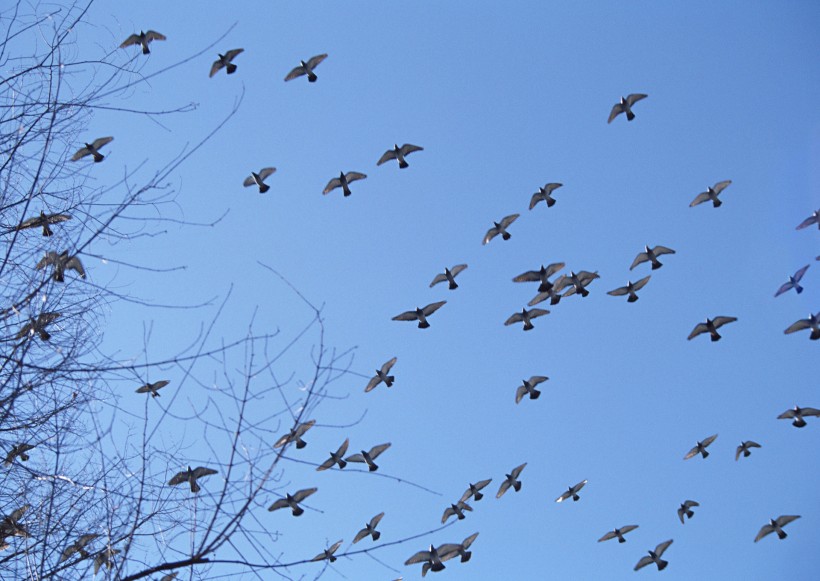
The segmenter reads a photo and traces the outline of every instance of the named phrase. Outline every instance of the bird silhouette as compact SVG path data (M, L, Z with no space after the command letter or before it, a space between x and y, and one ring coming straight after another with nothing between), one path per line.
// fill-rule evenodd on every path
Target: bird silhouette
M72 161L77 161L89 155L93 155L94 162L99 162L103 161L104 157L98 150L107 144L113 141L114 137L101 137L103 138L98 138L91 143L85 143L83 148L79 149L71 158Z
M314 562L325 560L327 560L331 563L335 562L338 559L333 555L339 548L343 542L343 540L339 540L330 547L310 560Z
M465 516L464 511L473 511L472 507L460 499L457 503L451 505L444 510L441 520L441 524L445 524L448 519L452 516L457 516L457 520L464 520Z
M349 456L344 459L348 462L363 463L367 464L369 471L374 471L378 470L378 465L373 461L378 457L392 445L389 443L382 444L373 447L368 451L362 450L360 453Z
M411 153L418 151L423 151L422 147L406 143L400 147L395 143L393 148L386 151L380 158L377 163L377 167L392 159L396 159L401 169L407 168L409 165L404 158Z
M94 559L94 574L97 574L102 566L105 566L109 570L113 567L113 557L121 552L121 550L108 547L102 552L97 554Z
M601 542L617 538L619 543L623 543L626 542L624 535L633 530L637 529L639 525L627 525L622 527L615 529L603 535L597 542Z
M701 323L697 324L689 335L687 339L690 340L699 335L705 333L709 333L712 342L719 341L722 337L717 331L717 329L726 324L737 321L737 317L719 316L712 319L707 318L705 323Z
M332 468L335 463L341 470L347 466L347 462L342 458L346 453L349 446L349 439L345 439L336 452L330 452L330 458L315 469L318 471L323 471Z
M163 41L167 40L166 36L153 30L149 30L146 32L142 31L138 34L131 34L120 46L120 48L125 48L134 45L138 45L142 47L142 54L150 54L149 43L155 40L159 40Z
M4 466L8 467L12 465L16 457L19 457L21 461L26 462L29 460L29 456L26 452L34 448L36 446L26 443L14 444L6 456L4 462Z
M368 176L359 172L351 171L346 173L340 172L339 177L331 179L323 190L323 194L328 194L334 189L341 187L343 190L344 197L350 196L352 192L349 187L349 184L357 180L365 179Z
M480 491L484 488L491 483L492 479L486 479L478 482L474 484L470 483L469 487L460 498L460 501L465 502L473 497L476 502L481 500L484 496Z
M780 286L774 296L777 297L792 289L798 294L802 293L804 289L799 283L808 269L810 265L806 265L797 271L791 276L790 276L788 281Z
M61 313L53 312L45 312L39 314L36 319L31 318L27 324L22 327L15 337L17 339L23 339L31 337L35 334L39 336L41 340L46 341L50 340L51 336L45 329L46 326L52 323L61 316Z
M626 113L627 120L631 121L635 118L635 114L632 111L632 106L638 101L647 97L649 95L643 94L629 94L626 98L621 97L619 102L613 106L608 119L608 123L611 123L616 117L622 113Z
M659 571L665 569L669 562L660 558L672 543L674 541L670 539L670 540L664 542L657 545L653 552L651 549L648 556L645 556L639 560L634 569L636 571L650 564L655 563Z
M365 392L369 392L376 388L383 381L388 388L393 385L395 378L393 375L388 375L389 372L395 364L398 357L394 357L383 364L380 369L376 370L376 375L371 378L364 390Z
M629 295L627 302L632 303L638 300L639 298L636 292L645 286L649 281L652 275L649 275L633 283L632 281L628 281L626 286L619 287L611 291L608 291L607 294L613 296L620 296Z
M85 549L88 544L99 536L98 534L83 534L75 542L64 549L58 562L62 562L72 557L75 553L79 553L82 559L88 558L89 554Z
M784 540L788 535L781 529L788 524L800 518L800 515L782 515L774 519L770 519L769 523L763 526L758 533L754 540L756 542L773 532L776 532L779 539Z
M812 225L817 224L819 230L820 228L820 208L812 213L812 215L807 218L796 227L796 230L799 230L807 228Z
M314 72L314 69L329 55L325 54L321 54L312 57L307 61L300 60L300 65L292 69L284 79L286 82L294 79L300 76L307 75L308 81L312 83L316 81L318 77Z
M682 524L686 523L685 522L684 516L690 519L694 516L694 511L691 510L691 508L700 506L698 502L691 500L687 500L681 503L677 511L678 516Z
M708 187L706 191L698 194L690 204L690 208L710 200L715 208L722 206L722 201L717 197L721 192L733 182L730 179L716 183L713 187Z
M545 292L554 287L554 283L550 282L548 279L565 266L565 262L558 262L552 263L547 266L541 265L540 269L527 271L513 278L513 282L519 283L524 282L539 282L538 293Z
M576 274L573 270L561 280L560 285L557 280L555 286L555 291L559 292L567 288L569 289L562 295L566 297L577 293L586 298L590 293L586 288L591 282L601 277L596 272L592 272L581 270Z
M429 286L431 288L437 284L445 281L449 283L449 289L453 290L459 287L454 278L460 273L467 268L467 264L459 264L452 267L452 269L446 268L445 269L444 273L437 274Z
M532 210L540 201L545 201L548 208L551 207L556 203L555 199L551 197L551 193L564 185L560 183L548 183L543 187L539 187L539 191L532 195L528 210Z
M532 319L549 314L551 312L545 309L535 308L528 310L523 307L521 312L512 314L505 322L504 325L508 326L519 322L523 322L523 330L528 331L533 329Z
M258 173L254 172L243 181L243 186L246 187L257 185L260 194L267 192L271 187L263 182L265 179L276 171L276 167L266 167L261 169Z
M192 470L190 466L188 466L186 471L179 472L169 480L168 485L175 486L185 482L189 482L191 493L198 493L202 488L198 485L197 480L204 477L218 473L217 471L209 468L200 466Z
M572 486L568 487L568 489L555 500L556 503L560 503L570 498L574 501L578 501L580 498L579 493L581 489L585 486L588 481L586 479Z
M789 419L793 420L792 425L798 428L802 428L806 426L805 417L820 417L820 410L810 407L805 407L793 406L795 407L782 413L776 419Z
M518 479L522 471L526 467L527 463L526 462L513 469L510 473L505 475L506 479L502 482L496 495L497 499L502 497L511 486L516 492L520 491L522 484Z
M42 235L45 237L52 236L53 232L49 226L49 225L63 222L71 219L71 215L60 213L55 213L47 214L43 211L41 211L39 216L27 219L22 222L17 226L16 231L32 228L42 227Z
M790 334L802 330L811 329L810 340L816 340L820 339L820 311L816 314L812 314L810 313L808 318L799 320L795 322L784 331L784 334Z
M209 77L212 77L223 68L225 68L228 75L235 73L238 66L232 63L233 59L244 51L244 49L240 48L230 50L224 54L218 54L218 59L214 61L210 70Z
M504 217L500 222L493 222L494 226L488 230L483 239L482 245L486 245L494 238L500 234L503 240L508 240L512 237L506 230L519 216L519 214L513 214Z
M717 433L706 438L702 441L698 441L696 445L689 450L683 459L687 460L699 454L705 459L709 456L709 452L706 451L706 448L712 444L717 437Z
M749 440L751 441L742 441L740 445L737 447L736 452L735 460L737 461L742 453L743 457L751 456L751 448L761 448L762 446L756 442Z
M269 511L273 511L284 508L291 508L293 516L297 517L302 515L305 510L298 505L313 494L317 492L318 488L312 488L299 490L292 495L288 494L283 498L281 498L274 502L268 509Z
M525 396L529 395L529 399L534 400L541 396L541 391L535 388L535 386L550 379L545 376L531 376L528 380L524 380L521 386L516 389L515 400L517 405Z
M428 328L430 325L426 319L444 305L448 301L441 301L429 304L422 308L417 308L414 310L404 312L392 318L395 321L413 321L418 320L418 328Z
M67 250L59 253L52 251L47 252L41 260L36 264L35 269L40 270L48 266L54 266L53 278L57 282L64 282L64 275L66 270L74 270L82 279L86 278L85 270L81 262L77 256L73 256L69 257Z
M27 530L19 521L25 514L31 505L25 504L0 520L0 546L7 547L8 545L5 541L6 537L17 536L23 538L28 538L31 536Z
M161 380L151 383L149 382L135 390L136 393L150 393L152 398L160 397L158 390L164 387L171 382L168 380Z
M663 265L658 259L659 256L666 254L675 254L676 252L668 247L657 245L650 249L646 244L644 251L639 253L634 260L629 270L632 270L643 262L651 262L651 269L654 270L661 268Z
M352 543L355 544L369 535L375 543L380 538L381 532L377 531L376 528L379 523L384 516L384 511L371 518L371 519L356 535Z
M419 563L423 563L423 576L426 574L427 570L432 570L433 572L437 572L446 569L435 547L431 544L427 550L418 551L405 561L405 566Z
M302 439L306 432L316 424L315 420L310 420L304 423L300 423L287 434L281 437L274 443L273 447L277 448L296 442L296 449L302 449L307 446L307 442Z

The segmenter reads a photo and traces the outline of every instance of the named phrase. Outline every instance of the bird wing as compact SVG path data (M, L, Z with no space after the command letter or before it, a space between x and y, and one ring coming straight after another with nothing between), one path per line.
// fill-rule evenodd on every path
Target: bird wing
M136 393L148 393L152 391L151 388L150 384L146 384L142 386L135 390Z
M102 137L97 139L93 141L91 145L92 145L94 149L99 149L105 145L111 142L115 138L108 136L110 137Z
M384 363L380 370L382 374L386 374L390 371L397 361L397 357L394 357L388 361Z
M718 316L713 319L713 324L716 329L726 324L737 321L737 317Z
M479 491L487 486L491 483L492 479L485 479L474 484L473 486L476 490L480 490Z
M86 274L83 266L80 260L75 255L66 261L65 266L66 269L74 270L82 279L86 278Z
M754 540L754 542L757 542L766 536L774 531L774 527L769 524L765 524L759 531Z
M497 493L496 496L497 499L501 498L511 486L511 483L509 479L505 479L501 484Z
M689 508L696 507L700 506L698 502L691 500L687 500L684 502L684 506L688 509Z
M90 154L91 152L88 148L84 147L80 149L71 157L71 161L76 161Z
M693 207L702 203L706 202L710 200L710 195L706 192L702 192L697 195L690 204L689 207Z
M796 230L800 230L808 227L816 223L820 220L816 215L812 215L799 224L796 228Z
M213 77L219 70L225 66L222 61L221 59L217 59L212 65L212 66L209 73L209 77Z
M634 569L636 571L652 563L653 563L653 561L652 557L648 556L643 556L638 562L635 566Z
M309 561L311 562L317 562L323 560L327 558L326 554L323 550L323 552L318 554Z
M632 270L641 263L649 261L649 258L647 252L640 252L636 257L629 269Z
M784 412L777 416L777 419L792 419L796 417L796 411L792 409L791 409Z
M168 38L162 34L152 30L148 30L145 34L146 41L160 40L164 41Z
M314 487L315 488L303 489L298 491L291 496L296 503L301 502L316 492L317 492L318 488Z
M418 317L415 311L406 311L394 317L393 316L392 320L397 321L408 321L417 320Z
M784 334L790 334L802 330L810 328L811 324L809 319L802 319L797 321L788 327L784 332Z
M620 529L622 535L627 533L640 527L637 526L639 525L626 525Z
M586 479L573 486L572 491L576 493L577 493L587 484L588 480Z
M722 191L732 183L732 181L730 180L727 180L716 183L714 187L712 188L716 195Z
M359 180L364 179L368 176L367 175L359 172L352 171L345 173L345 177L348 183Z
M429 287L431 288L437 284L443 282L447 281L447 278L445 274L441 273L440 273L435 276L433 280L430 284Z
M396 158L396 153L393 149L389 149L381 156L377 163L377 166L381 165L391 160Z
M782 527L800 518L800 515L783 515L778 517L775 521L778 525L778 526Z
M505 326L508 326L524 320L522 313L516 312L508 318L505 322Z
M251 175L246 178L243 182L243 186L245 187L249 187L255 185L256 185L256 181L253 175Z
M534 386L544 382L548 380L549 378L545 376L531 376L528 381L532 386Z
M677 509L677 514L679 518L681 523L684 524L685 522L684 518L685 510L683 506L682 506Z
M454 278L456 276L463 271L468 268L468 264L459 264L454 266L453 266L451 270L451 274Z
M448 301L440 301L438 302L432 303L425 306L422 311L425 316L429 316L435 312L444 305Z
M300 76L307 74L307 71L305 67L300 65L291 70L284 79L285 81L289 81L294 79Z
M411 153L418 151L423 151L422 147L411 144L406 143L401 146L399 151L403 156L407 156Z
M457 543L446 543L437 547L436 551L441 561L445 561L449 560L458 556L463 547Z
M676 252L675 250L659 245L653 248L652 250L655 255L658 256L666 254L675 254Z
M529 311L529 315L530 319L546 315L550 313L550 311L546 309L534 308Z
M234 49L230 50L224 55L224 59L227 63L231 61L237 56L244 51L243 47L238 49Z
M447 507L443 513L443 515L441 519L441 524L445 523L449 517L456 515L456 514L455 510L451 507Z
M560 503L569 498L572 494L571 492L567 491L562 494L557 498L556 498L555 502Z
M694 328L687 338L689 341L700 334L708 332L708 329L705 323L698 323Z
M266 167L262 169L261 169L259 173L258 173L260 180L264 180L265 179L277 171L275 167Z
M340 446L337 451L337 455L342 456L347 452L349 445L349 440L347 437L345 440Z
M170 383L169 380L161 380L151 384L155 390L158 389L162 388L166 386Z
M327 184L323 191L323 194L327 194L331 191L336 188L341 187L341 180L338 178L332 178Z
M278 448L283 446L292 441L293 433L289 432L281 437L274 443L273 447Z
M546 193L550 193L559 188L563 186L563 184L561 183L549 183L545 184L544 189L548 192Z
M391 443L383 443L385 444L378 445L371 448L368 453L370 457L374 460L391 446Z
M649 95L646 94L629 94L625 99L628 104L630 107L636 103L636 102L645 98Z
M740 456L744 449L744 447L742 443L741 445L737 446L736 451L735 460L738 461Z
M747 448L761 448L762 446L760 444L753 441L746 441L745 444Z
M322 54L311 57L307 62L307 67L311 69L317 66L324 60L327 58L328 54Z
M344 459L348 462L362 463L366 462L364 457L362 453L358 453L349 456Z
M494 226L488 230L483 239L483 240L482 244L485 245L489 242L495 237L499 234L499 229Z
M599 537L598 542L602 542L605 541L610 540L617 537L617 535L613 532L615 531L610 531L603 535L600 539Z
M546 201L546 196L539 191L533 194L531 198L529 206L529 210L532 210L537 204L539 202L543 200Z
M563 262L550 263L546 268L545 276L548 278L555 274L557 272L565 267L565 263Z
M280 509L289 507L289 503L284 497L275 501L268 509L268 511L274 511Z
M299 424L295 430L294 435L297 437L301 437L310 429L315 425L316 421L314 420L308 420L310 421Z
M132 45L136 45L141 44L141 40L140 35L136 34L131 34L120 46L120 48L125 48Z
M326 460L315 469L318 471L323 471L332 468L335 463L335 460L331 457Z
M188 481L188 475L187 471L182 471L184 472L179 472L169 480L168 485L174 486Z
M651 275L649 275L645 277L641 279L640 279L633 284L633 290L635 291L639 290L645 286L649 281L651 277Z
M801 414L805 417L820 416L820 410L814 408L808 407L804 408L801 408Z
M529 306L533 306L540 303L544 301L551 296L549 292L543 292L538 294L526 304Z
M516 391L515 400L516 404L520 403L521 400L525 397L528 392L527 388L523 385L518 387Z
M622 296L628 294L629 290L628 287L624 286L623 287L619 287L611 291L608 291L607 294L611 296Z
M409 565L418 563L429 562L432 558L432 553L428 550L419 551L405 561L405 565Z
M704 448L707 447L713 443L716 438L717 438L718 434L715 434L710 436L701 442L701 443Z
M621 104L620 103L616 103L613 107L608 118L608 123L611 123L619 114L623 112L623 108Z
M50 251L43 256L43 258L36 264L35 269L39 270L49 265L57 264L59 260L59 256L56 252Z
M525 282L540 282L540 272L532 270L531 271L527 271L513 278L513 282L518 282L516 283Z
M793 278L795 282L799 282L802 278L805 273L808 269L810 265L808 265L808 264L803 267L794 273Z
M526 462L522 464L513 469L514 470L510 473L512 477L517 479L522 471L526 467L527 463Z
M521 214L515 214L506 216L501 220L500 224L502 228L505 228L512 224L519 216Z
M655 551L654 551L659 559L663 554L674 541L671 539L657 545Z
M684 457L683 459L686 460L690 459L698 454L699 449L698 446L694 446L696 447L691 448Z
M465 550L469 549L472 544L480 533L476 532L464 539L461 544L461 547Z
M381 521L385 514L386 513L382 512L373 517L370 521L369 524L372 529L376 528L380 521Z
M215 474L219 473L216 470L201 466L194 469L193 473L193 477L196 479L206 476Z
M366 537L370 534L368 529L366 528L361 528L356 535L353 540L353 544L355 544Z

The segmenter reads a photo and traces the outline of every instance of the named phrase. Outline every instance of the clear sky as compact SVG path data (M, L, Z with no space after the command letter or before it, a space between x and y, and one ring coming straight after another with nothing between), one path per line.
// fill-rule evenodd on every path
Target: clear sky
M820 419L799 431L776 416L794 405L820 407L817 342L782 330L820 307L820 230L794 228L820 206L820 3L807 1L569 2L252 2L199 3L147 1L95 4L87 37L77 40L79 54L112 50L133 31L155 29L169 38L153 44L141 70L147 75L195 53L227 32L214 50L134 90L123 104L159 110L195 102L195 112L154 119L111 112L97 113L88 136L115 135L98 177L101 185L144 162L143 177L215 128L242 96L237 114L171 177L177 203L160 208L164 217L205 224L230 211L214 228L168 225L166 235L88 251L159 268L186 265L187 270L153 275L86 259L90 279L163 304L194 304L232 292L218 331L227 338L243 336L254 311L256 332L282 330L282 346L310 321L311 311L259 261L278 271L324 312L328 342L340 350L356 347L350 373L332 385L330 398L317 409L308 448L288 454L318 464L348 436L355 450L390 441L379 470L440 493L357 472L315 472L311 466L288 462L281 480L287 489L319 487L302 519L258 509L261 526L282 532L274 550L286 560L309 558L340 538L349 541L371 516L384 510L383 543L438 527L442 512L471 482L492 477L488 495L460 522L431 536L332 564L326 578L369 579L420 578L420 566L404 567L408 556L432 543L457 542L478 530L470 563L451 562L433 579L627 579L658 574L654 566L634 574L632 568L648 549L670 538L666 580L814 578L820 561L820 499L817 486ZM142 321L154 325L149 355L159 358L185 347L215 311L155 311L116 303L108 316L106 346L126 352L142 346ZM510 282L521 272L560 260L570 269L599 272L588 297L566 297L529 332L502 323L536 294L536 285ZM291 397L311 371L309 341L282 361L279 377L294 376ZM717 343L687 336L697 322L720 315L737 317ZM425 331L390 317L441 299L447 301ZM644 244L674 248L661 269L628 268ZM327 52L316 82L282 80L300 59ZM799 514L783 542L773 535L754 544L759 527L780 514ZM348 198L321 190L341 170L366 173ZM362 393L374 369L396 355L395 386ZM697 194L720 180L732 180L720 208L688 205ZM216 53L241 47L237 74L207 77ZM409 169L375 163L393 143L423 146L408 158ZM515 387L532 375L548 375L540 400L514 403ZM612 106L630 92L650 95L635 106L636 120L606 120ZM519 212L509 241L480 242L494 220ZM455 291L427 286L437 273L460 262L468 264ZM605 292L649 274L653 276L634 305ZM265 195L241 186L246 175L268 165L277 167ZM525 461L522 491L493 498L506 472ZM547 182L562 182L553 207L528 208L531 195ZM810 263L802 294L772 295L798 268ZM596 542L608 529L639 524L625 544ZM697 441L718 433L709 458L681 459ZM577 503L554 503L561 491L584 478L590 480ZM692 520L681 526L675 510L687 498L700 502ZM735 463L735 447L749 438L763 447ZM193 400L201 386L174 375L174 386ZM312 563L286 572L293 578L311 578L323 568ZM190 455L206 463L211 452L202 446ZM281 409L281 397L258 404Z

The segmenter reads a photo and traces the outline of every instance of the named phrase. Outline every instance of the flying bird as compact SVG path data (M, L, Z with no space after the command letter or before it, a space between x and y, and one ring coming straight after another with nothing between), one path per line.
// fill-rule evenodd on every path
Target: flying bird
M491 483L492 479L487 479L478 482L474 484L470 483L469 487L460 498L460 501L465 502L473 497L475 501L481 500L484 496L484 494L480 492L481 490Z
M258 173L254 172L243 181L243 186L246 187L257 185L260 194L267 192L270 188L270 186L264 183L264 180L276 171L276 167L266 167L261 169Z
M36 264L35 269L40 270L48 266L54 266L53 278L57 282L64 282L64 275L66 270L74 270L82 279L86 279L86 273L80 259L76 256L69 257L67 250L59 253L52 251L46 252L43 258Z
M441 301L429 304L422 308L417 308L411 311L406 311L392 318L395 321L412 321L419 320L418 328L428 328L430 325L426 319L444 305L448 301Z
M519 283L524 282L539 282L538 293L545 292L553 288L554 284L548 279L564 267L566 263L560 262L550 264L546 267L542 264L539 270L533 270L527 271L513 278L513 282Z
M422 147L406 143L400 147L396 144L394 144L394 148L387 150L377 162L377 166L380 166L390 160L395 159L397 160L401 169L406 168L410 165L406 162L405 157L411 153L418 151L423 151Z
M397 357L394 357L383 364L380 369L376 370L376 375L370 379L364 391L369 392L376 388L381 382L384 382L388 388L392 386L395 379L393 375L387 375L397 361Z
M480 533L476 532L466 538L460 543L449 543L438 546L437 551L443 561L448 560L456 556L460 556L460 562L464 563L470 560L472 553L468 550Z
M488 230L483 239L482 245L486 245L494 238L500 234L503 240L509 240L511 236L506 230L519 216L519 214L513 214L505 217L499 222L493 222L494 226Z
M651 262L651 269L654 270L661 268L663 265L658 259L659 256L666 254L676 254L675 250L659 245L657 245L650 249L646 244L644 251L639 253L634 260L629 270L632 270L643 262Z
M40 339L47 342L52 336L44 329L62 315L56 312L45 312L39 314L36 319L30 318L29 322L24 325L16 335L15 339L22 339L33 336L35 334L39 335Z
M136 390L135 389L136 393L150 393L152 397L160 397L158 390L164 387L171 382L168 380L161 380L151 383L147 383Z
M311 559L311 562L316 562L324 560L327 560L331 563L335 562L338 558L333 555L339 548L342 544L344 540L339 540L330 547L322 552Z
M784 412L777 417L777 419L793 419L792 425L798 428L802 428L806 426L806 422L804 417L820 417L820 410L810 407L806 407L802 408L798 406L793 406L795 407Z
M554 305L558 304L563 295L556 289L561 288L566 288L565 284L566 276L562 275L556 279L553 284L544 291L540 292L532 299L528 302L528 306L533 306L542 302L550 298L550 304Z
M238 66L232 63L233 59L244 51L244 49L240 48L230 50L224 54L218 54L218 59L214 61L210 70L209 77L212 77L223 68L225 68L228 75L235 73Z
M452 267L452 269L445 268L444 273L437 274L429 286L431 288L437 284L445 281L449 283L449 289L453 290L459 287L454 278L461 272L467 268L467 264L459 264Z
M629 532L638 528L638 525L627 525L620 528L617 528L603 535L597 542L601 542L617 538L619 543L623 543L627 540L622 536Z
M186 482L190 483L190 489L192 493L198 493L201 489L197 482L198 479L218 473L217 471L209 468L200 466L192 470L190 466L188 466L186 471L179 472L169 480L168 484L174 486Z
M88 544L99 536L98 534L83 534L75 542L64 549L58 562L62 562L72 557L75 553L79 553L82 559L88 558L89 554L85 549Z
M639 298L636 292L645 286L650 279L651 275L649 275L633 283L630 280L626 286L619 287L606 293L611 296L620 296L629 295L627 302L632 303L638 300Z
M349 184L357 180L365 179L368 176L359 172L351 171L346 173L340 172L339 177L331 179L323 190L323 194L327 194L333 190L333 189L341 187L343 190L343 194L345 197L350 196L352 192L349 187Z
M115 549L108 547L102 552L96 555L94 559L94 574L97 574L102 566L105 566L109 570L112 568L113 564L112 558L116 555L120 553L120 549ZM164 581L165 577L162 578Z
M796 230L799 230L807 228L812 225L817 224L820 230L820 208L812 213L812 215L807 218L796 227Z
M502 482L496 495L497 499L501 498L507 491L512 486L516 492L520 491L522 484L518 479L522 470L526 467L527 463L525 462L512 470L510 474L506 474L506 479Z
M295 442L297 449L302 449L308 445L302 438L308 430L312 428L315 424L315 420L311 420L299 424L287 434L281 437L273 446L275 449Z
M15 444L7 454L4 461L4 466L7 467L12 465L15 458L19 456L20 460L24 462L29 461L29 456L26 452L34 448L36 446L26 443L22 443L20 444Z
M5 538L12 536L18 536L24 538L31 537L26 529L19 521L30 507L30 505L26 504L4 517L0 522L0 545L8 546L5 542Z
M565 275L565 278L561 281L560 285L556 281L555 290L558 293L569 286L569 290L562 296L566 297L577 293L584 297L588 296L589 292L586 288L591 282L601 277L595 272L591 272L583 270L576 273L572 270L569 275Z
M620 98L620 102L614 105L608 119L608 123L611 123L620 113L626 113L627 120L632 121L635 117L635 115L632 111L632 106L638 101L647 97L649 95L643 94L629 94L626 98L622 97Z
M335 463L341 469L347 466L347 462L343 458L347 451L349 444L349 439L346 439L335 452L330 452L330 458L316 468L317 471L321 471L331 469Z
M284 498L281 498L274 502L268 509L268 511L273 511L284 508L291 508L293 516L298 517L304 513L304 509L297 505L302 502L317 491L319 488L312 488L299 490L292 495L288 493Z
M531 321L533 319L550 313L550 311L545 309L535 308L528 310L523 307L521 312L512 314L504 323L507 326L520 322L524 322L523 329L525 331L533 330L534 326Z
M377 531L376 528L379 523L384 516L385 512L381 512L373 517L356 535L352 543L355 544L369 535L375 543L380 538L381 532Z
M792 289L798 294L802 293L803 287L799 283L808 269L810 265L806 265L797 271L791 276L790 276L788 281L780 286L774 296L777 297Z
M810 340L816 340L820 339L820 311L816 314L812 314L810 313L808 318L798 320L787 328L784 332L784 334L790 334L802 330L811 329Z
M311 57L308 61L300 60L300 65L292 69L284 79L286 82L294 79L300 76L307 75L308 81L312 83L316 81L318 77L314 72L314 69L329 55L325 54L322 54Z
M578 501L580 498L579 494L580 490L585 486L588 481L586 479L570 487L554 501L557 503L560 503L570 498L574 501Z
M39 216L27 219L22 222L17 226L16 231L32 228L42 227L42 235L45 237L52 236L53 232L49 226L51 224L56 224L71 219L71 216L67 214L57 213L46 214L44 211L41 211Z
M405 563L406 566L419 563L423 563L423 576L429 570L436 572L443 570L445 567L435 547L431 544L428 550L419 551L410 557Z
M698 502L691 500L687 500L681 503L677 511L678 516L682 524L686 523L685 522L684 516L691 519L694 514L692 508L700 506Z
M143 54L150 54L149 43L155 40L159 40L163 41L167 40L166 36L153 30L150 30L146 32L142 31L138 34L131 34L120 46L120 48L125 48L134 45L141 45Z
M737 321L736 317L719 316L712 319L707 318L705 323L701 323L697 324L689 335L687 339L690 340L703 333L709 333L711 337L711 341L714 342L721 340L721 336L717 331L717 329L726 324Z
M766 536L773 532L776 532L779 539L785 539L788 535L781 528L797 519L801 518L800 515L782 515L775 519L770 519L769 523L763 526L758 533L753 542L757 542Z
M736 452L735 460L737 461L742 453L743 457L747 457L751 455L751 448L761 448L761 445L753 441L742 441L740 445L737 447Z
M83 148L79 149L71 158L72 161L76 161L86 156L91 155L93 156L94 162L99 162L103 161L104 157L98 150L105 145L113 141L114 137L104 137L94 140L91 144L85 143Z
M564 185L560 183L548 183L543 187L539 187L539 191L532 195L529 207L530 211L541 201L546 201L547 207L551 207L556 203L555 199L551 197L551 193Z
M391 443L386 443L372 447L369 451L362 450L361 453L352 455L347 457L346 461L350 462L363 463L367 464L369 471L376 471L379 466L375 464L374 460L390 447Z
M696 445L687 452L683 459L686 460L690 459L699 454L705 459L709 456L709 452L706 451L706 448L712 444L717 437L717 433L708 437L702 441L698 441Z
M674 540L669 540L657 545L654 551L648 551L650 555L642 557L633 569L636 571L652 563L656 564L659 571L665 569L669 562L660 558L672 543Z
M445 509L441 520L441 524L445 524L448 519L452 516L457 516L457 520L464 520L465 518L464 511L473 511L472 507L463 501L460 500L456 503L451 505Z
M527 380L523 380L522 385L517 388L515 397L516 405L527 395L529 395L529 399L534 400L541 396L541 391L535 388L535 386L550 379L545 376L532 376Z
M718 199L718 195L733 182L730 179L716 183L713 187L708 187L706 191L698 194L690 204L690 208L710 200L715 208L722 206L722 201Z

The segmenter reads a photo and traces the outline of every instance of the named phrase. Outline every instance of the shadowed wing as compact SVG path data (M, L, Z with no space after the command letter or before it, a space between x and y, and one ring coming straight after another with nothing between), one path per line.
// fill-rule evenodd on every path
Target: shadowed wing
M448 301L441 301L429 304L422 309L422 311L425 316L429 316L443 306Z

